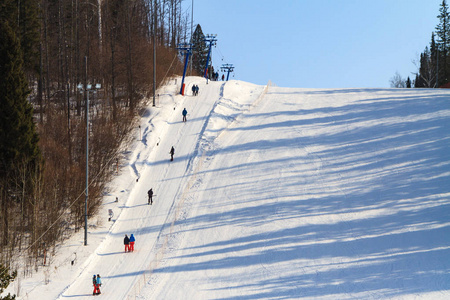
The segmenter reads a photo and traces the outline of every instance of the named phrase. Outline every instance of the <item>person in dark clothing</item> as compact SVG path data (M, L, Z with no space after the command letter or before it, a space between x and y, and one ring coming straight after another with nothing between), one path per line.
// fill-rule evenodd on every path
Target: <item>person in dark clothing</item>
M187 111L185 107L182 112L183 120L183 122L186 122L187 121L186 117L187 115Z
M126 235L125 234L124 242L125 248L125 252L128 252L129 250L129 246L130 240L128 236Z
M171 161L173 161L174 151L175 151L173 145L172 147L169 153L170 153L171 157Z
M152 205L153 201L152 200L153 193L152 188L148 191L148 204L151 205Z

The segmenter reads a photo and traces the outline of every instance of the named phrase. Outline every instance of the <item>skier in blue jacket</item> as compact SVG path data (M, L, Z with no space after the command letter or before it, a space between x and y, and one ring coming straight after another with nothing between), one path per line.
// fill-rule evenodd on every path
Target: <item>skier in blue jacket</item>
M130 240L130 244L129 248L132 253L134 250L135 238L133 234L131 234L129 240Z
M183 120L183 122L186 122L187 121L186 117L187 115L187 111L185 107L182 112Z
M101 294L100 288L102 284L100 275L98 273L97 275L97 280L96 278L97 283L97 287L98 291L97 295Z

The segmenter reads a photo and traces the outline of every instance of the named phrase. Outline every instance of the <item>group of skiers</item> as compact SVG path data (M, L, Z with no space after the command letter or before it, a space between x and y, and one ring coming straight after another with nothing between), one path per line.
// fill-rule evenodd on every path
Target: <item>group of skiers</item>
M197 96L199 91L199 89L198 85L193 84L195 85L192 86L192 90L193 96Z
M208 76L209 79L213 81L218 81L219 79L219 74L220 73L216 72L210 77ZM225 74L222 74L221 79L223 82L225 79Z
M129 238L128 235L125 235L124 240L125 252L133 252L134 250L135 238L133 234L131 234ZM101 280L100 275L96 274L98 275L94 275L93 280L94 290L93 295L98 295L102 292L100 292ZM153 204L153 198L154 194L152 189L151 187L149 191L148 189L148 204L151 205ZM184 123L188 120L186 118L188 113L187 112L186 108L184 108L182 112L183 120ZM173 146L172 146L169 153L171 156L170 161L173 161L174 157L175 150ZM194 95L198 95L198 91L199 89L197 85L193 85L192 90Z
M152 188L150 188L147 193L148 195L148 205L152 205L153 203L153 199L154 193ZM175 150L173 146L172 146L170 151L169 153L171 156L170 161L173 161L174 157ZM132 234L130 237L130 242L132 237L134 239L133 235ZM187 112L184 114L183 112L183 116L185 120L185 115ZM128 236L125 236L125 240L127 237ZM186 110L185 108L184 110ZM134 243L134 240L133 241Z
M134 250L135 238L133 234L131 234L129 238L126 234L124 240L125 249L125 252L133 252Z
M94 273L93 278L93 287L94 285L93 295L97 295L101 294L100 288L101 284L102 284L100 275L99 274L95 275Z

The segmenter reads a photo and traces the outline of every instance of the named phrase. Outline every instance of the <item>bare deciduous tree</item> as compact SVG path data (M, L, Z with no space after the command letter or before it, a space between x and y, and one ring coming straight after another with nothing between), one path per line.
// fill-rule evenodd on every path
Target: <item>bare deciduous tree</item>
M406 86L406 82L397 71L392 78L391 78L389 82L390 82L390 87L393 88L405 88Z
M30 82L30 90L38 92L29 99L35 102L39 122L37 127L40 137L39 146L45 161L44 169L32 177L33 189L14 192L14 199L6 199L11 193L0 186L0 202L9 204L1 206L0 215L5 216L0 223L0 241L15 235L14 241L1 249L1 258L8 263L13 259L14 247L28 250L30 254L29 263L37 262L42 251L51 247L64 238L65 233L82 229L84 220L84 200L83 195L85 186L86 144L86 118L85 111L89 110L91 127L89 149L89 167L91 174L89 196L89 216L98 210L105 184L113 174L112 162L118 158L120 144L128 138L130 131L135 127L136 110L141 108L146 97L153 88L153 35L157 37L157 49L156 82L160 83L164 76L181 73L181 64L172 64L177 53L174 49L186 30L180 22L183 18L181 7L182 0L39 0L40 39L35 46L39 54L38 65L35 79ZM103 88L90 96L90 104L87 108L86 93L80 94L77 88L78 83L101 83ZM24 166L18 165L15 179L16 187L23 187L26 177L31 172ZM153 25L155 12L158 18L155 32ZM21 3L10 0L11 6ZM86 56L88 64L83 63Z

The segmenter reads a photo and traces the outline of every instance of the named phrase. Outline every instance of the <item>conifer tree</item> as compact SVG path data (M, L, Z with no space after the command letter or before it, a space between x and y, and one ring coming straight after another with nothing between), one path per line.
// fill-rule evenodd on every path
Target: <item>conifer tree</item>
M6 267L0 264L0 295L3 293L4 289L8 287L11 282L16 278L17 274L17 272L15 271L11 273L10 274L10 270ZM9 294L3 297L0 296L0 299L5 300L12 300L16 299L16 296L9 293L7 293Z
M40 156L38 145L38 137L33 120L32 107L27 98L29 91L27 82L23 70L23 63L20 45L11 28L7 23L1 23L0 26L0 130L0 161L3 169L0 172L5 172L4 167L10 167L14 160L21 159L32 161Z
M439 80L438 71L439 73L438 67L439 69L439 57L440 53L439 53L437 45L435 41L435 34L433 31L430 46L430 59L431 67L435 69L434 70L430 70L431 72L435 72L436 76L431 84L432 87L439 87L439 82L436 82Z
M193 34L191 43L193 44L193 48L192 63L194 71L199 74L203 74L204 68L205 70L207 56L208 52L208 49L204 40L205 38L204 34L203 34L201 26L198 24Z
M38 18L39 1L33 0L23 0L19 1L9 0L4 0L2 5L0 8L0 20L7 20L9 25L15 33L20 42L24 62L23 67L26 74L37 74L38 62L39 32L40 26Z
M436 33L438 40L437 39L438 50L440 54L439 61L439 69L443 71L439 71L439 86L448 82L449 67L447 62L450 42L450 15L448 10L448 6L446 0L443 0L439 9L440 13L437 17L439 18L439 23L436 27Z
M8 208L12 199L17 196L16 189L31 192L31 180L32 172L39 166L41 159L41 155L38 146L38 137L33 120L32 105L26 100L29 93L28 84L23 69L23 60L19 41L6 20L0 21L0 199L2 207L3 231L3 243L5 246L8 242ZM17 182L22 182L15 178L20 170L22 173L24 168L28 173L31 179L27 182L23 182L21 187L17 187Z
M427 88L431 88L436 87L437 70L436 62L433 58L431 52L427 46L424 51L420 56L420 60L418 66L419 70L417 74L419 78L416 78L415 87L418 88L423 87Z
M39 1L33 0L21 0L19 9L20 11L20 21L19 26L20 34L19 38L23 55L24 63L23 68L26 73L32 73L36 74L38 71L38 62L39 54L38 56L39 44L39 32L40 26L38 18L38 9Z
M423 87L422 83L421 85L421 80L419 75L417 72L415 78L414 83L414 87L417 88Z
M410 78L408 75L406 82L406 88L411 88L412 83L411 82Z

